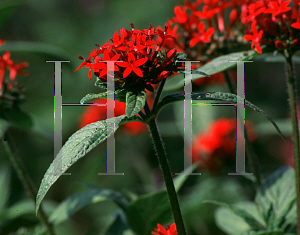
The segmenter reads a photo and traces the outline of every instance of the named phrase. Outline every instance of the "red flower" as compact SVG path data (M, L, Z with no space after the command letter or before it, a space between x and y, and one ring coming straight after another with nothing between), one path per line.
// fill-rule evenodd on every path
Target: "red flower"
M184 6L181 11L181 8L178 6L177 5L174 9L174 13L175 15L174 20L178 22L179 23L185 23L187 21L188 17L188 15L186 13L187 8L185 7Z
M211 122L207 131L207 132L197 134L193 139L192 149L191 147L190 152L192 157L195 162L199 161L201 164L198 169L206 168L211 172L217 172L221 164L228 160L234 160L236 155L236 120L234 119L220 118L219 120ZM250 140L255 140L255 135L250 125L249 132L249 136Z
M273 1L269 2L268 7L270 7L263 12L265 13L272 13L273 18L274 17L280 14L288 11L291 10L291 7L287 7L291 1L291 0L287 1L280 2L279 1L280 5L278 5L278 1Z
M159 224L157 224L158 229L155 229L155 232L150 232L154 235L178 235L176 227L176 225L174 222L171 226L167 226L166 230L163 226L162 226Z
M262 54L262 50L259 44L260 41L263 34L263 30L261 30L258 32L256 27L256 23L254 21L251 26L252 31L253 35L246 35L244 36L244 40L248 41L252 41L251 47L253 51L254 50L254 46L255 44L255 48L258 53Z
M300 29L300 22L296 22L292 24L291 23L291 27L298 29Z
M201 21L198 25L198 29L199 33L190 41L190 47L193 47L199 42L209 43L211 41L210 37L212 36L214 32L214 28L210 27L205 33L205 25L203 21Z
M120 55L121 54L114 55L111 59L108 51L104 51L103 56L103 58L98 57L99 59L95 61L97 62L93 64L91 63L86 65L86 67L90 67L95 72L100 72L100 74L99 76L101 77L107 74L107 64L103 62L98 62L101 61L117 61L119 59ZM118 67L114 64L114 71L119 71ZM97 58L96 56L95 60ZM101 73L100 71L101 69Z
M148 59L149 58L144 58L137 60L136 60L134 55L132 53L128 53L128 62L122 61L124 62L118 62L117 65L121 66L126 68L123 74L123 78L126 78L132 71L137 75L140 77L143 77L143 74L140 68L138 67L140 66L144 64L145 64Z

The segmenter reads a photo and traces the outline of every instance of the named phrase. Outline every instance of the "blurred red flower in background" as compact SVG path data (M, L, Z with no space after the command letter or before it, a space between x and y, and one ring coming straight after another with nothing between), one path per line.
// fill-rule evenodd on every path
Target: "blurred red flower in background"
M200 132L194 136L190 153L193 159L193 162L201 162L199 169L206 169L213 173L218 172L220 166L226 162L226 160L230 160L235 159L236 155L236 119L220 118L219 120L211 122L206 132ZM256 135L251 127L251 123L247 122L247 132L250 140L253 141L256 137Z
M176 227L176 225L174 222L170 227L168 224L166 230L162 225L158 224L157 225L158 229L155 229L155 232L150 232L154 235L178 235Z

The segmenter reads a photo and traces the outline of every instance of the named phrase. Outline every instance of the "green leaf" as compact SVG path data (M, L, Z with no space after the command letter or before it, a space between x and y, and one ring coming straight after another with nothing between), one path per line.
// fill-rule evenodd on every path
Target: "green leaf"
M251 230L251 226L240 216L235 214L231 211L227 209L223 208L218 208L215 213L215 217L216 223L220 229L221 228L224 231L229 234L235 235L239 235L243 233L245 233ZM256 205L252 202L240 202L233 205L239 209L243 209L253 216L258 222L264 225L265 225L265 223L263 219L261 214L260 214Z
M36 54L43 56L44 57L48 56L47 57L48 60L56 59L61 60L65 60L70 57L69 53L66 52L60 48L56 46L49 44L38 42L15 41L7 41L4 45L0 47L0 53L2 53L6 50L10 51L11 52L18 52ZM70 63L64 63L62 63L67 65L65 66L71 66Z
M25 199L20 201L19 201L2 211L2 213L0 215L0 221L3 220L13 220L19 218L17 217L32 215L34 219L35 218L36 218L34 214L35 214L35 207L34 202L30 199ZM51 201L45 200L43 203L43 207L46 213L47 214L48 214L53 211L53 209L56 205L55 203Z
M256 219L253 215L248 212L248 210L243 209L236 206L226 204L226 203L219 202L211 200L206 200L202 202L205 203L210 203L221 206L225 209L244 219L253 230L260 230L265 228L263 224Z
M241 100L241 98L235 94L230 93L218 92L203 92L195 93L196 92L192 93L192 100L218 100L230 102L235 103L237 103L237 100ZM164 97L153 112L157 113L165 106L171 103L184 100L185 98L184 93L178 93L174 94L171 94ZM262 114L271 122L277 131L284 140L286 140L276 123L261 109L245 99L245 105Z
M0 139L3 138L4 135L7 130L10 126L10 123L7 121L1 118L0 119Z
M285 233L281 230L274 230L270 231L259 231L257 232L253 231L241 234L244 235L289 235L287 234L283 234Z
M0 214L1 214L6 206L6 204L9 198L10 190L9 185L10 187L10 172L7 166L3 165L0 168Z
M236 61L240 60L247 61L255 57L261 55L251 50L248 51L238 52L225 55L224 56L220 56L208 63L197 69L197 70L209 75L212 75L225 70L235 67L237 63L231 62L228 61ZM184 86L184 76L180 75L176 75L168 78L164 87L164 91L172 90L180 88ZM193 75L191 80L195 81L201 78L206 77L206 75Z
M141 196L131 202L126 213L128 223L132 229L136 232L141 235L149 235L157 225L157 223L163 224L168 222L172 219L172 215L171 211L168 197L167 192L165 190L157 192Z
M41 202L50 188L63 173L77 161L84 156L99 144L106 140L110 136L114 133L121 124L124 119L126 119L126 115L124 115L110 119L96 122L95 122L86 126L79 130L70 137L62 148L59 152L55 159L59 160L53 161L45 174L41 184L37 195L36 204L36 212L37 212ZM107 121L114 121L115 128L108 128ZM58 174L58 170L60 174Z
M97 94L88 94L80 100L81 105L87 101L94 99L102 98L107 99L107 94L111 94L113 92L109 91L108 91ZM117 90L114 92L115 96L115 100L122 102L126 102L126 93L125 89L119 89L121 90Z
M186 169L182 172L184 174L176 176L174 179L174 184L176 192L178 192L181 188L184 183L190 175L189 174L193 172L200 164L201 163L197 162L196 163L192 165Z
M255 201L258 205L266 221L268 221L268 225L270 229L278 229L282 228L285 229L289 225L295 226L297 222L296 217L296 213L295 209L296 205L295 201L296 199L295 184L295 175L294 170L287 166L281 168L267 178L263 183L258 192L256 196Z
M87 206L109 199L111 199L117 204L124 210L126 210L128 202L120 193L107 189L103 189L95 188L87 191L74 194L63 201L59 205L51 215L48 220L55 225L59 224L70 218L70 217L81 209Z
M2 1L0 5L0 28L4 25L5 21L12 17L16 10L23 2L24 1L10 0L5 0L7 1Z
M6 108L8 109L1 110L2 114L6 120L8 120L11 125L12 126L17 128L24 129L28 130L28 129L32 128L33 124L31 117L19 108Z
M127 91L126 96L126 114L129 118L134 116L140 112L143 108L145 105L146 99L146 95L147 95L145 90L136 90L134 91Z
M105 235L123 235L124 231L129 228L128 224L127 223L125 215L123 211L117 211L115 214L115 219L111 226L109 228L106 232Z

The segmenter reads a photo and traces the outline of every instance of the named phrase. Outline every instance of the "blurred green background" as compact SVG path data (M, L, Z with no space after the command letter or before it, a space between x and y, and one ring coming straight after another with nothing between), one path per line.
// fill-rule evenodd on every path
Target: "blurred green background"
M99 90L94 85L94 80L89 81L86 68L73 72L80 64L79 55L87 58L91 50L95 48L95 43L103 45L121 28L130 29L130 23L134 23L136 29L148 28L150 22L155 26L164 26L165 22L173 16L173 7L182 0L152 0L148 1L132 0L84 0L6 1L0 0L0 39L6 40L10 50L12 60L16 62L28 61L29 65L25 70L31 72L28 77L17 76L19 83L26 88L26 103L20 107L34 119L34 128L30 131L15 129L11 130L17 152L24 162L37 188L54 157L54 104L53 100L54 84L54 64L44 62L48 60L70 60L70 63L62 63L62 87L63 103L79 103L80 99L88 93L95 93ZM84 189L76 181L85 181L103 188L115 189L129 196L135 194L139 195L163 188L157 162L148 133L130 137L121 131L115 133L116 143L116 172L124 172L125 176L100 176L96 174L105 172L105 143L101 144L67 171L73 175L61 177L45 197L57 203L74 193ZM229 172L227 168L221 176L209 176L204 171L202 176L192 176L181 193L184 214L190 234L224 234L216 227L213 217L212 206L200 205L201 199L217 199L230 202L253 198L254 192L251 186L242 190L238 182L243 182L243 178L227 176ZM246 98L267 112L274 120L283 121L281 127L287 129L284 133L288 134L289 130L284 121L288 115L288 107L285 80L285 65L281 62L265 62L258 59L251 63L247 63L245 67ZM172 171L177 174L183 170L183 103L175 103L165 108L158 117L158 122L168 155ZM283 164L281 151L283 140L276 134L270 123L264 124L268 119L251 110L246 108L246 119L254 122L260 135L254 145L256 150L263 174L267 174ZM87 207L78 213L70 220L58 228L59 234L102 234L113 220L112 213L117 207L110 201ZM209 122L222 116L235 118L235 110L231 107L193 107L193 134L206 129ZM62 127L63 143L78 129L80 116L86 107L63 107ZM10 195L7 206L26 198L24 190L11 167ZM6 234L10 231L15 231L20 227L36 224L36 218L32 215L3 223L0 234ZM192 91L229 91L225 85L216 84L211 86L194 87ZM8 158L1 144L0 151L0 166L9 166ZM20 51L16 46L28 45ZM182 92L184 88L171 92L173 93ZM298 65L297 72L299 79L300 73ZM39 50L40 45L43 49Z

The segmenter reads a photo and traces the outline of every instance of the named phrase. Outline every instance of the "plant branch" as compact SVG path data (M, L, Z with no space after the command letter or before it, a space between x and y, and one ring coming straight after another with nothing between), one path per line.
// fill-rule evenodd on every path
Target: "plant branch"
M186 235L186 232L178 200L176 191L173 182L172 174L169 165L163 145L163 142L158 130L156 120L155 118L150 120L148 124L155 149L163 175L168 195L173 215L174 219L177 229L179 235Z
M287 58L286 56L287 74L287 81L289 100L291 114L292 128L292 138L293 146L294 160L295 180L296 184L297 208L297 221L299 221L300 217L300 162L299 141L299 133L298 124L297 111L296 96L297 98L296 89L296 79L294 67L292 61L292 56L289 52ZM297 228L297 234L300 234L300 223L298 223Z
M21 159L15 154L11 145L12 140L11 136L8 132L5 134L3 144L10 161L13 166L29 197L33 200L35 206L36 202L36 190L28 173ZM40 207L39 213L39 217L40 221L44 224L48 231L51 235L55 235L54 231L51 224L49 222L47 216L42 207Z

